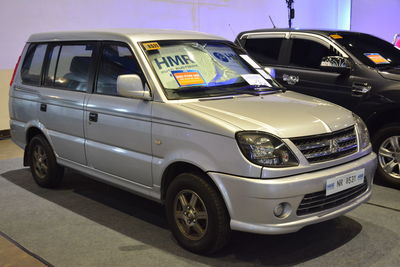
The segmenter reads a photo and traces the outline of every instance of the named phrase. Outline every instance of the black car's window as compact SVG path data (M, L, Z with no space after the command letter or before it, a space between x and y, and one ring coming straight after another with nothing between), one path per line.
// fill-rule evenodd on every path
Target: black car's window
M341 37L341 38L336 37L334 40L343 46L356 57L362 62L367 65L373 67L381 67L400 66L400 50L396 48L390 43L376 37L367 34L357 33L340 33L340 35L335 35Z
M247 39L245 44L245 48L249 55L259 62L260 64L264 65L273 64L277 64L280 51L283 40L283 38L261 38L259 39Z
M130 74L136 74L140 75L142 74L135 58L128 47L124 45L112 44L103 45L101 56L101 60L99 72L97 81L96 92L100 94L117 95L117 79L119 75Z
M57 88L79 91L86 91L88 87L89 75L89 70L92 63L92 57L94 46L87 44L66 44L59 46L54 46L50 52L50 61L45 81L45 85L51 85Z
M21 78L23 83L27 84L36 85L40 85L42 67L46 51L47 45L45 44L31 44L28 49L21 70Z
M338 56L339 54L332 48L315 41L306 39L296 39L298 38L292 40L292 47L290 59L290 65L298 67L317 69L319 68L322 58L328 56Z

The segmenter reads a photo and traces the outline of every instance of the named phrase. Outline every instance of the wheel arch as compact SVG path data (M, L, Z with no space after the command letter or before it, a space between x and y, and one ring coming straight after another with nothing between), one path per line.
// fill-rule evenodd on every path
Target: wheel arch
M203 170L199 167L191 163L186 162L182 161L172 163L167 167L163 173L161 183L161 202L164 203L166 195L167 190L169 186L176 176L183 173L191 173L199 175L203 179L215 188L220 196L225 203L225 200L219 189L217 185L207 173L207 172Z
M37 135L42 135L47 139L46 135L44 133L39 127L35 126L30 126L26 131L26 136L25 138L26 144L24 152L23 162L23 166L29 166L29 144L33 137Z
M395 115L400 113L400 109L389 109L391 110L387 110L377 113L371 117L366 121L370 134L372 138L373 139L377 132L379 132L382 128L386 127L395 126L400 126L400 117Z

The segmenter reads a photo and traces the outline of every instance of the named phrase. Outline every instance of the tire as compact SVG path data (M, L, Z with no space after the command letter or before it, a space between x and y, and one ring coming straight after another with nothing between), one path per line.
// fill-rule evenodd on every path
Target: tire
M190 173L184 173L177 176L171 183L167 190L166 199L166 213L168 222L173 235L179 244L184 248L192 252L202 254L211 254L223 248L229 240L231 231L229 226L230 220L225 204L217 190L204 179L198 175Z
M55 156L52 149L50 145L43 135L35 135L31 140L29 144L29 163L32 175L35 181L39 186L49 188L54 188L58 186L61 182L63 177L64 168L57 164Z
M376 178L382 181L396 186L400 186L400 125L391 125L385 127L377 132L374 136L372 144L373 144L373 149L376 153L378 158L378 165L376 174Z

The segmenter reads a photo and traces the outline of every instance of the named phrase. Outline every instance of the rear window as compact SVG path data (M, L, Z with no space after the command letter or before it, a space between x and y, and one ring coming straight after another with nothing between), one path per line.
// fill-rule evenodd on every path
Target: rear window
M53 46L50 52L50 59L49 68L46 77L45 84L58 88L79 91L86 91L88 87L89 75L89 70L92 63L92 57L94 46L85 44L70 44L72 45Z
M249 55L261 64L264 65L273 64L277 64L281 47L284 38L264 38L262 39L247 39L245 44L245 48Z
M47 46L46 44L31 44L28 49L21 70L21 78L23 83L33 85L40 85L42 68L45 55Z

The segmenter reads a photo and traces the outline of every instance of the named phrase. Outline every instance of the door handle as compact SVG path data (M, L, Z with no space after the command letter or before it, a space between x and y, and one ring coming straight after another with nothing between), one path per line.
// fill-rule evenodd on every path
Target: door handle
M98 120L98 114L96 113L90 112L89 115L89 121L93 122L97 122Z
M47 111L47 104L41 104L40 107L40 111L45 112Z
M353 83L352 88L352 95L357 96L361 96L369 92L372 88L368 83Z
M299 76L285 74L284 73L282 77L283 81L287 82L287 84L291 85L295 85L298 81L299 83Z

